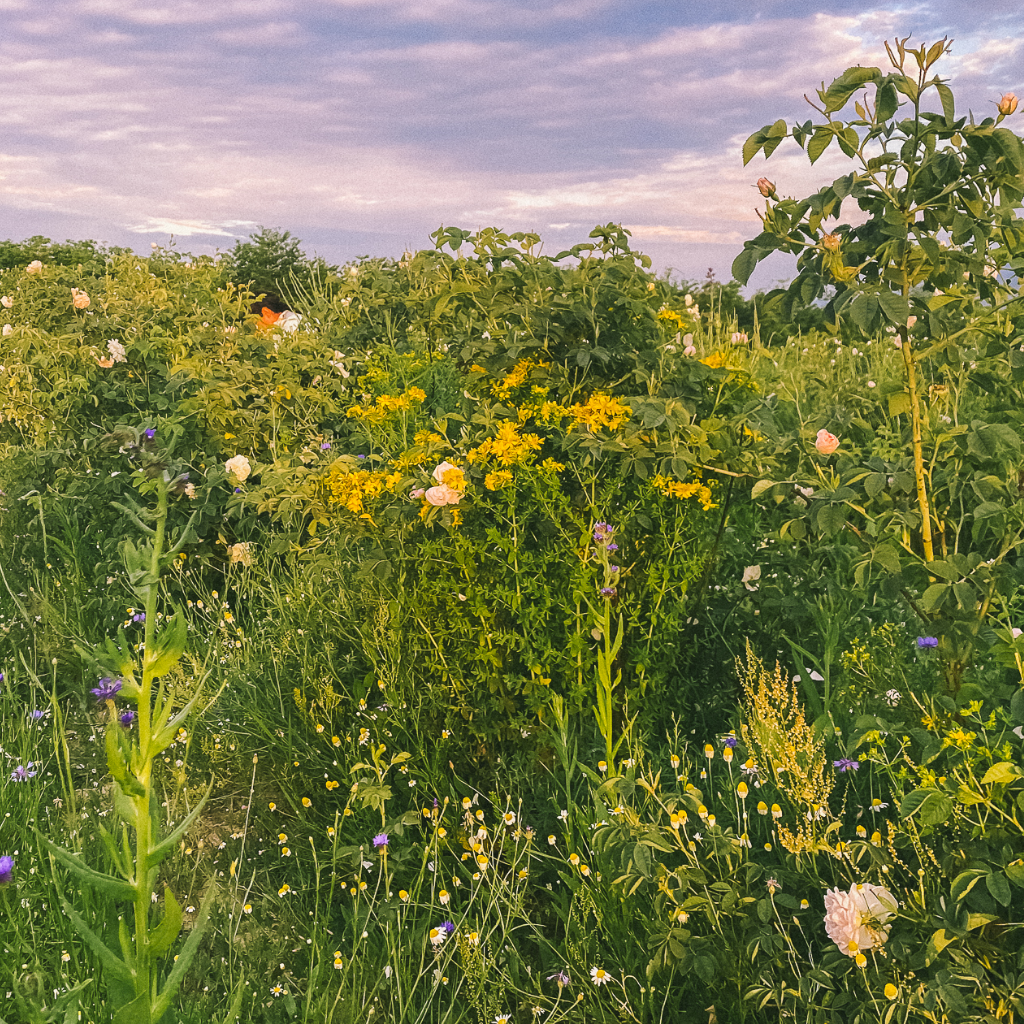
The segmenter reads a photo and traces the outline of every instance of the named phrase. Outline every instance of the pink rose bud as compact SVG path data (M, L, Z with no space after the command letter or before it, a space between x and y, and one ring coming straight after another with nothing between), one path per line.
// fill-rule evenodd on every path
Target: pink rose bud
M828 456L836 451L840 443L838 438L825 429L821 429L817 434L815 444L816 449L820 454Z
M423 497L425 493L425 489L421 487L420 488L416 488L411 491L409 497L414 500Z
M757 187L761 195L767 198L769 198L773 196L775 192L775 184L765 177L760 177L757 182Z
M1018 104L1018 99L1014 93L1006 93L1001 98L997 105L998 113L1004 116L1012 115L1016 111Z

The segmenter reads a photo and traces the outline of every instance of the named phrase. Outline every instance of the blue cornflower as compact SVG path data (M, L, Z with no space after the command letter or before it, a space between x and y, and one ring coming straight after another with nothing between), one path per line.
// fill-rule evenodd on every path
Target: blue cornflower
M938 647L938 639L935 637L918 637L916 642L919 649L934 648Z
M30 712L29 716L32 721L39 721L45 718L47 713L46 711L38 709L34 709Z
M112 700L120 691L123 685L121 679L113 680L109 677L104 677L99 680L99 686L89 691L94 695L98 701Z
M37 775L37 771L30 771L34 767L34 763L30 761L25 765L18 765L12 773L11 777L12 781L19 782L23 782Z
M833 766L841 772L846 772L851 770L855 771L859 769L859 761L845 758L843 758L833 761Z
M388 833L382 833L377 835L373 839L373 847L376 849L387 849L389 840Z
M146 618L145 613L140 611L132 616L132 621L136 623L144 623Z
M149 428L144 431L144 435L146 439L151 440L155 438L156 432L155 428Z
M445 921L438 927L442 930L448 935L450 935L454 932L455 928L454 924L450 921Z
M129 730L133 726L136 716L135 712L131 710L126 710L119 715L119 720L122 726Z
M330 450L332 446L329 441L326 441L321 444L321 450Z
M4 885L8 884L12 881L14 862L13 858L7 855L0 856L0 885Z

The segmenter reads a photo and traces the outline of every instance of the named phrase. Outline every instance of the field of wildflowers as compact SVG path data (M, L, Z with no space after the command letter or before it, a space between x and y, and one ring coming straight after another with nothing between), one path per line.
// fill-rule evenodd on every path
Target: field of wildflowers
M891 70L853 68L820 93L822 125L768 125L747 143L747 160L791 137L815 159L835 140L857 168L806 200L783 199L763 177L764 229L737 260L737 277L778 247L799 253L800 277L759 305L779 325L815 308L828 329L769 336L725 311L729 287L657 277L616 224L549 258L536 235L440 228L430 250L335 268L302 259L291 236L265 232L218 260L159 249L148 255L38 239L0 245L0 983L6 1022L614 1022L1012 1022L1024 1016L1024 611L1023 230L1024 148L1003 122L1017 107L1008 95L986 121L957 117L951 92L931 71L946 46L910 50L894 43ZM852 197L868 222L821 229ZM837 120L855 95L856 119Z

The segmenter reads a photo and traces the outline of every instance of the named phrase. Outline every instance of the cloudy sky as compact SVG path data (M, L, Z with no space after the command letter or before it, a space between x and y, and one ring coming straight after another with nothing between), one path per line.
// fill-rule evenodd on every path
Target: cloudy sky
M0 0L0 237L93 238L144 249L173 235L182 249L200 253L228 247L259 225L287 228L331 261L425 247L438 224L538 231L550 252L585 238L595 223L622 222L657 265L696 278L711 265L722 278L743 241L757 231L755 178L766 171L784 193L802 194L845 169L841 158L824 158L812 170L792 142L743 169L739 150L746 135L778 117L804 120L811 114L802 97L855 63L884 64L883 40L913 33L913 42L953 37L953 54L940 65L964 105L985 117L1005 90L1024 95L1024 30L1020 0L892 2L845 0L240 0Z

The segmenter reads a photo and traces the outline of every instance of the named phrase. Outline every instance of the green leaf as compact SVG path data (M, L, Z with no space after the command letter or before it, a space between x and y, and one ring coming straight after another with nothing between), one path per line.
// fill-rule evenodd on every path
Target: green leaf
M172 968L166 982L153 1007L153 1019L158 1021L169 1008L198 949L207 925L210 911L217 888L216 883L211 880L195 921L182 950Z
M866 495L872 498L883 492L887 483L887 476L883 473L869 473L864 480L864 487Z
M835 136L831 129L823 127L816 130L807 147L808 155L812 164L816 162L825 151L831 143Z
M900 818L909 818L917 815L922 825L935 825L945 821L953 811L954 804L946 795L935 789L919 789L911 792L901 802L899 812Z
M862 293L855 298L850 306L851 316L858 327L866 334L871 332L877 316L878 308L878 300L873 294Z
M151 678L159 678L171 670L177 663L185 649L187 638L187 625L183 612L179 609L167 626L155 639L153 654L146 650L143 661L143 671L149 670Z
M899 391L890 395L888 399L888 405L889 415L893 417L908 414L913 410L909 393L905 391Z
M47 850L54 858L95 889L118 900L133 901L136 894L136 887L128 882L92 869L73 854L59 846L37 832L37 836Z
M954 95L947 85L936 83L936 89L939 94L947 127L952 127L955 119Z
M950 892L952 899L957 902L962 901L966 896L987 872L979 869L967 869L959 874L953 881Z
M744 143L742 153L744 167L752 159L762 147L766 139L767 126L751 135Z
M876 67L867 67L857 66L848 69L838 78L831 83L822 98L826 113L830 114L841 109L855 92L864 85L878 81L881 77L881 71Z
M169 887L165 886L164 895L164 916L158 925L149 934L149 948L154 956L161 956L168 951L176 940L181 930L183 919L181 908Z
M993 871L986 876L986 886L990 894L999 904L1005 907L1009 906L1012 898L1010 887L1005 875L1000 871Z
M759 260L759 254L760 250L746 246L734 260L731 268L733 277L743 286L747 283Z
M756 482L753 486L751 492L751 499L756 500L759 496L772 488L775 484L775 481L764 479Z
M133 981L133 976L128 966L107 947L104 943L86 924L82 918L67 901L62 898L61 902L66 916L70 919L85 942L96 955L112 978L126 985L131 985Z
M206 791L192 810L179 824L176 828L151 850L149 861L152 866L156 866L174 850L192 824L202 811L212 791L214 781L212 777Z
M113 1024L152 1024L153 1018L148 993L144 992L139 995L129 1003L122 1006L112 1018Z
M981 781L985 784L1008 784L1023 777L1024 775L1015 765L1010 762L1003 761L993 764L986 772Z
M898 108L898 95L894 83L887 81L876 89L876 122L883 122L892 118Z
M1005 872L1010 881L1015 885L1024 889L1024 860L1019 859L1006 865Z
M929 586L925 591L921 599L921 607L924 612L929 613L936 611L940 608L944 602L949 591L949 585L936 583Z
M888 290L882 290L878 296L878 303L884 315L893 323L899 325L905 325L910 314L910 307L906 298Z

